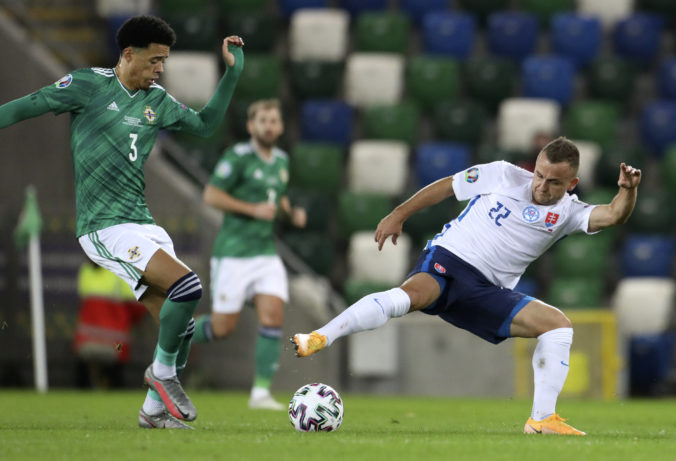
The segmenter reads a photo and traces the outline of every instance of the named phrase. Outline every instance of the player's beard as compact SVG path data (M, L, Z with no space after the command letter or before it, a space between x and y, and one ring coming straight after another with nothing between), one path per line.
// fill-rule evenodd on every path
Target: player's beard
M271 136L267 136L269 137L258 135L253 136L253 137L256 143L261 147L265 149L271 149L276 146L277 137Z

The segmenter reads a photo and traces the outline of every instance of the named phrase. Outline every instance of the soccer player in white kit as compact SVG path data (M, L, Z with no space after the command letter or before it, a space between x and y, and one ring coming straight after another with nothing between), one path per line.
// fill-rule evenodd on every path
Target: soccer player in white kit
M524 433L586 435L565 422L555 411L556 401L566 380L573 333L571 322L560 310L539 300L512 290L527 266L560 239L574 232L594 233L611 226L626 222L635 206L642 171L620 163L617 194L610 204L588 205L570 193L578 183L579 151L567 138L559 137L548 144L538 155L533 173L503 161L478 165L439 180L423 188L381 220L374 234L379 250L390 236L395 245L405 220L414 213L452 196L469 202L460 215L445 225L441 232L429 241L409 277L399 288L365 296L321 328L309 334L296 334L291 339L300 358L319 351L341 337L381 326L391 318L415 311L437 316L492 343L498 343L510 337L538 338L538 343L533 355L534 393L532 412L524 427Z

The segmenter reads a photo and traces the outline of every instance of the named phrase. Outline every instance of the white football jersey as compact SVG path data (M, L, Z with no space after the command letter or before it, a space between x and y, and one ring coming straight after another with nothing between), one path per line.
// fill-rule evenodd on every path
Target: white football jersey
M533 173L502 160L486 164L477 165L455 174L453 178L454 194L459 201L471 200L460 215L445 225L443 230L433 238L430 244L444 247L475 267L496 285L508 288L514 287L529 264L540 256L557 241L571 233L580 232L588 233L589 217L594 206L579 201L576 195L567 194L555 204L547 206L533 203L531 190Z

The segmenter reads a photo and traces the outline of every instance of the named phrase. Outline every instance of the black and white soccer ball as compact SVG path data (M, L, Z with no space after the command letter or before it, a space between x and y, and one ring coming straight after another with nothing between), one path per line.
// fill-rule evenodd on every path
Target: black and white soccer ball
M344 409L342 400L340 396L331 386L321 383L313 383L304 385L295 392L290 402L288 411L290 422L297 431L306 432L324 431L328 432L337 430L342 423L343 419Z

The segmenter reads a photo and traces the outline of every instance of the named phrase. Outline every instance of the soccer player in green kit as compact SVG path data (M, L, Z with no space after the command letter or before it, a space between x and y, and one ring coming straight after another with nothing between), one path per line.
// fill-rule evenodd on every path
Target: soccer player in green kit
M183 130L205 137L211 135L222 121L243 66L242 39L236 36L225 37L221 48L226 70L212 98L201 111L197 112L178 102L155 82L163 72L164 64L176 39L174 31L163 19L150 16L137 16L126 21L116 34L120 55L115 68L88 68L76 70L56 82L29 95L0 106L0 128L49 112L71 114L71 147L74 166L76 205L76 233L79 242L90 259L127 281L137 297L159 322L159 334L153 362L146 370L144 380L149 389L137 421L142 428L169 428L192 429L183 421L193 421L197 415L196 409L182 388L177 375L186 365L194 326L192 316L202 294L201 281L193 271L176 258L171 239L163 229L155 224L146 204L143 166L153 146L160 129Z
M247 111L247 127L252 140L228 148L218 163L204 192L204 201L224 213L222 226L214 244L211 261L211 274L212 314L197 317L193 342L205 342L226 337L236 327L244 302L252 300L258 315L260 326L255 346L255 375L248 407L254 409L284 410L287 406L275 401L269 390L279 359L283 317L283 303L288 300L287 273L276 251L274 236L274 221L279 208L295 227L305 227L306 215L304 208L291 206L286 193L288 178L288 156L275 145L283 130L280 102L275 99L255 101Z

